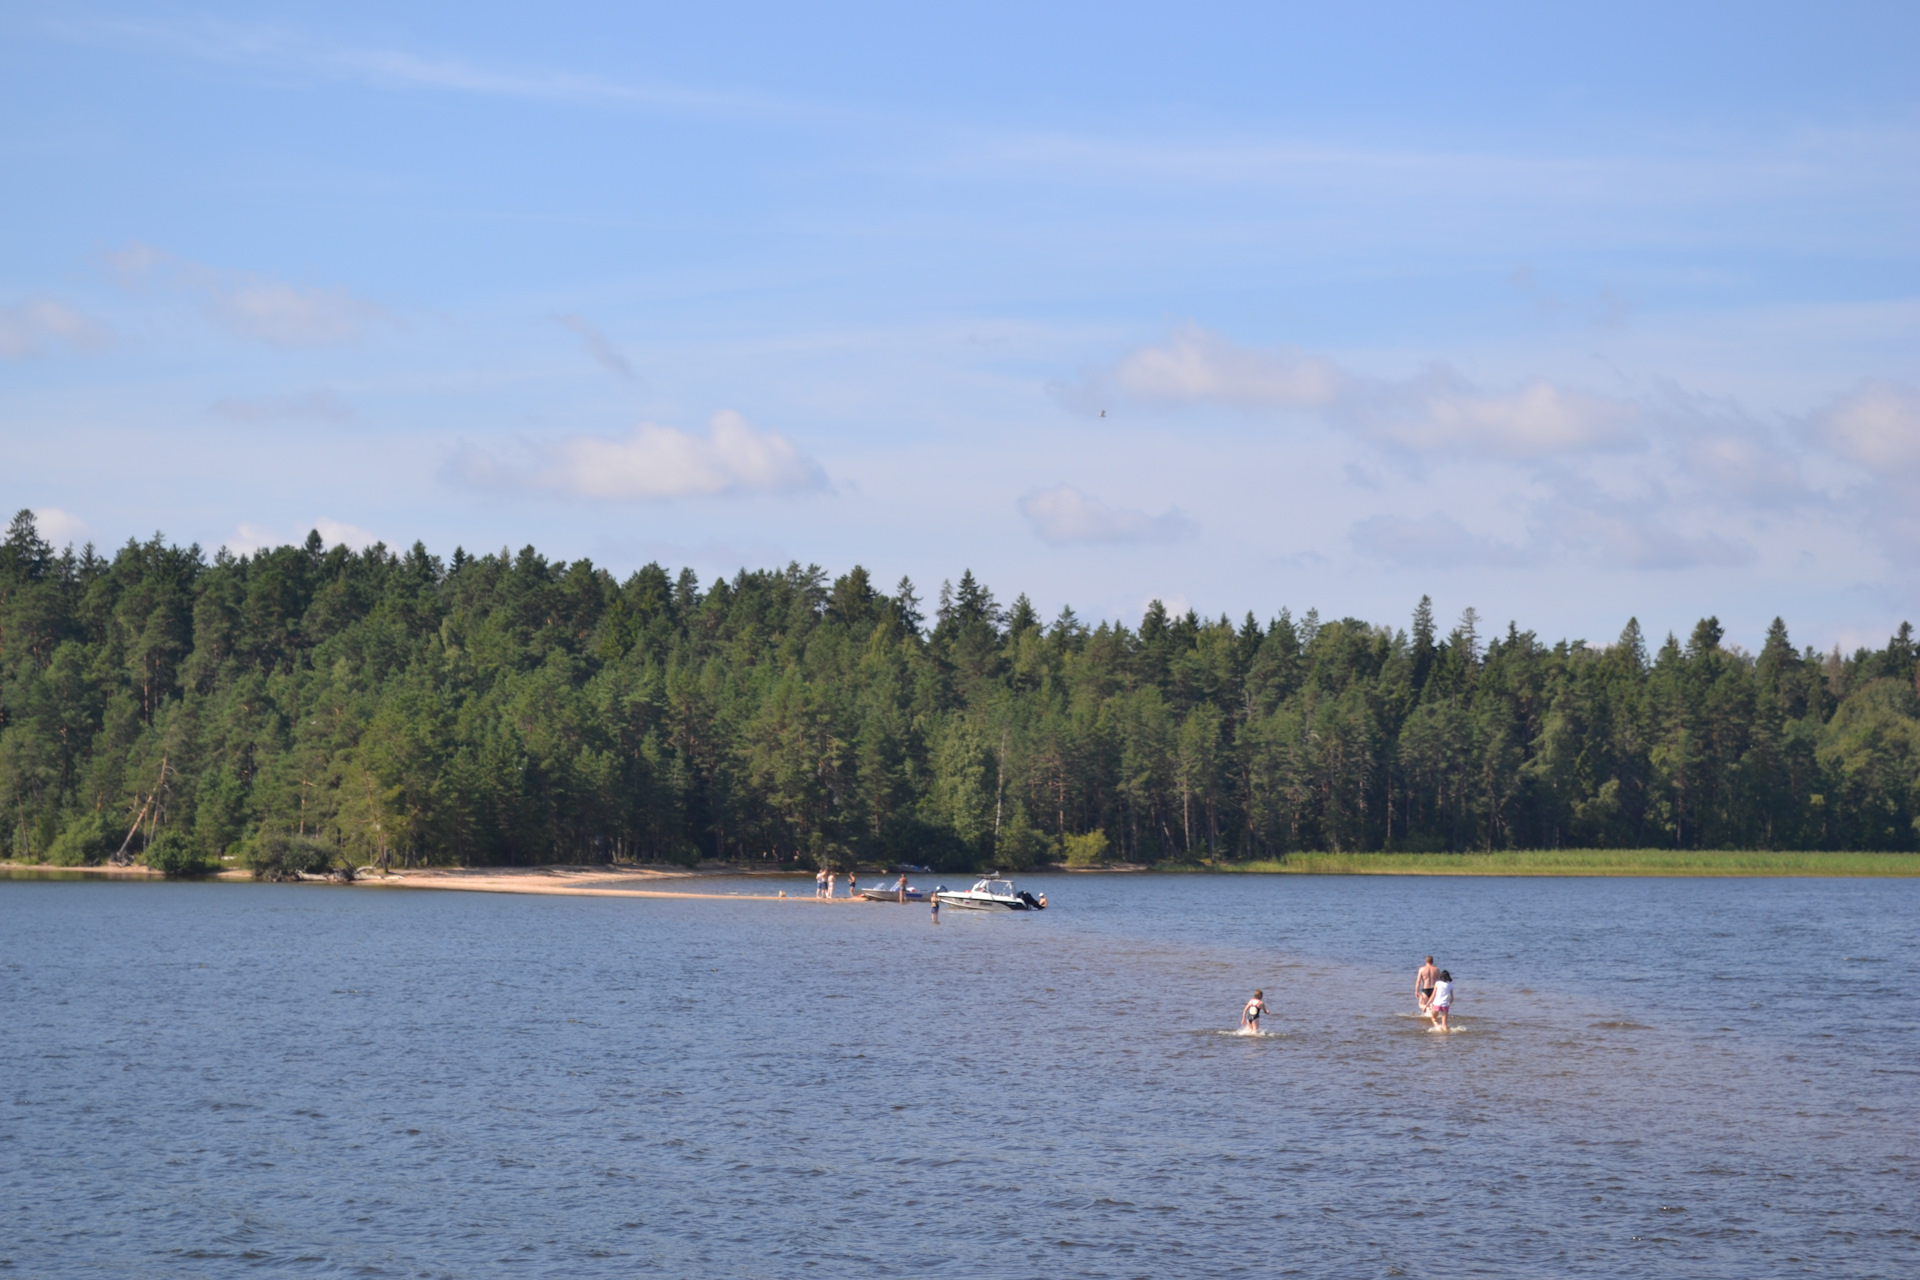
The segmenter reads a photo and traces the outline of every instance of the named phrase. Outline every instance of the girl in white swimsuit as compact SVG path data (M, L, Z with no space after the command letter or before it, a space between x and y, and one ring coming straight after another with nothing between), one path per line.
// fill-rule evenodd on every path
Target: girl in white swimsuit
M1428 1008L1429 1017L1441 1031L1451 1030L1448 1024L1449 1011L1453 996L1453 985L1449 971L1443 970L1439 973Z

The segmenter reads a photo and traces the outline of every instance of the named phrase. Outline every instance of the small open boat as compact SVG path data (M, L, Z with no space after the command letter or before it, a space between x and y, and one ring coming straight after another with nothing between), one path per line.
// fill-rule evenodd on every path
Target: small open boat
M923 902L927 900L927 893L908 884L903 891L896 885L886 885L864 886L858 890L858 897L869 901L884 902Z
M1043 910L1045 905L1043 901L1024 891L1017 891L1011 881L1000 878L989 877L976 881L971 889L962 891L942 891L935 894L942 905L966 909L991 910Z

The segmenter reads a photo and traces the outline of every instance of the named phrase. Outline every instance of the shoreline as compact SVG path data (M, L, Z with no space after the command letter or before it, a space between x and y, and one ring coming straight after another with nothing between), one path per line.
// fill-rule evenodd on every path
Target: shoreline
M1352 876L1690 878L1906 878L1920 876L1920 853L1865 853L1633 850L1579 850L1420 854L1383 852L1294 854L1284 859L1240 863L1077 866L1050 864L1031 869L1037 874L1296 875ZM810 892L706 892L668 887L682 880L791 880L806 885L804 869L774 871L722 866L689 868L664 866L551 864L536 866L407 869L383 874L363 871L352 883L315 876L301 882L353 887L588 896L818 902ZM161 881L165 877L145 867L69 867L0 861L0 877ZM201 879L254 882L250 870L227 868Z

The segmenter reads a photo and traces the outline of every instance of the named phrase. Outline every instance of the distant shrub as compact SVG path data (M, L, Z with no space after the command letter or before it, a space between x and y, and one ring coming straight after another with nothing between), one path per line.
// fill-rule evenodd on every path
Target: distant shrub
M248 861L256 879L268 881L290 881L299 879L303 875L321 875L331 873L335 859L333 851L320 843L297 836L279 834L258 836L249 848Z
M125 833L111 831L103 814L91 812L76 817L52 843L46 854L46 861L59 866L98 865L116 852Z
M168 877L186 877L202 875L213 869L203 857L199 846L185 834L170 829L160 832L148 844L142 858L148 867L161 872Z
M1103 830L1097 830L1081 835L1063 835L1062 842L1066 863L1071 866L1093 866L1104 861L1109 845L1108 838Z

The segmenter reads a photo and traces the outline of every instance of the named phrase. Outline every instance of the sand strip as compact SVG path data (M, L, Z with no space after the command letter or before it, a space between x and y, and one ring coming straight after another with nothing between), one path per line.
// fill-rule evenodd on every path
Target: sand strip
M588 870L529 869L504 873L447 871L363 877L354 881L354 886L570 896L701 899L729 901L812 902L830 901L807 895L745 894L625 887L635 880L668 880L692 878L692 873Z

